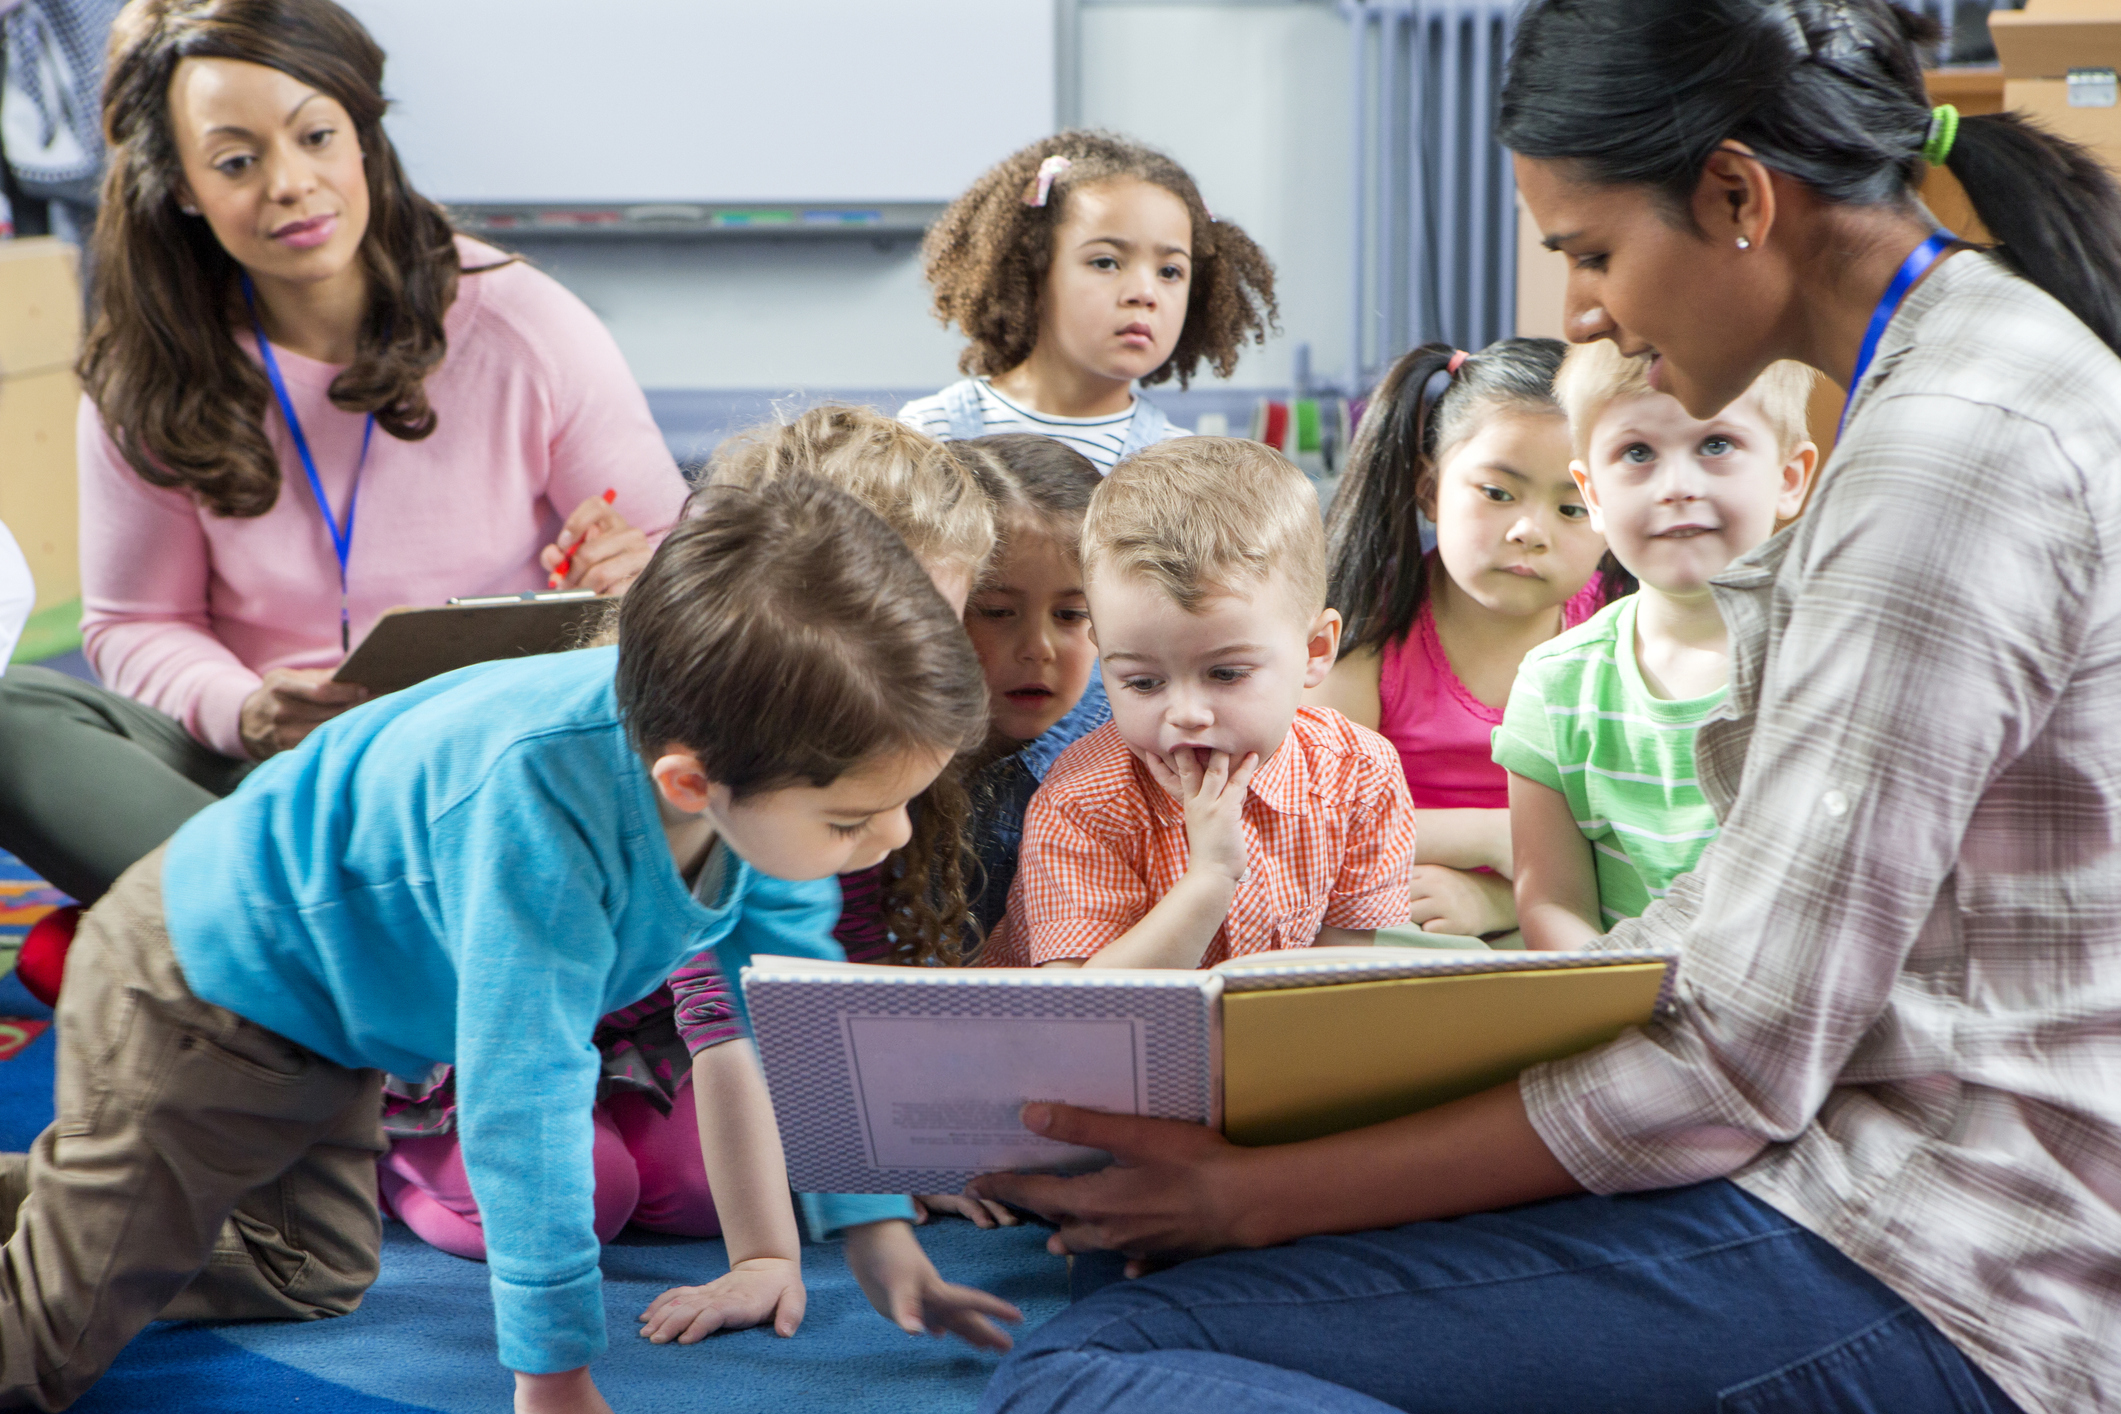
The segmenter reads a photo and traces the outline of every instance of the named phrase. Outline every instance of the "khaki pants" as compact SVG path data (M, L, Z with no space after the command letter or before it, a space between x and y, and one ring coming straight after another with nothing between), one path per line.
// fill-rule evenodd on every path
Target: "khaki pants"
M379 1072L343 1068L191 993L171 950L160 900L161 848L128 870L83 921L71 953L58 1013L57 1118L28 1156L28 1193L0 1257L0 1406L63 1410L91 1386L137 1332L154 1319L322 1318L352 1311L376 1275L380 1245L374 1161L384 1147L379 1120Z

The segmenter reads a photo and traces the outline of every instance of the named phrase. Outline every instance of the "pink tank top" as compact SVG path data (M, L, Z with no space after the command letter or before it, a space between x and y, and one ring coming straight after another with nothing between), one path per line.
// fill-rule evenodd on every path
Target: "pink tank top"
M1414 627L1402 638L1386 645L1380 657L1380 731L1399 751L1416 809L1484 808L1508 808L1507 772L1491 758L1492 731L1503 719L1503 710L1488 707L1472 694L1453 671L1437 635L1430 604L1424 600ZM1564 628L1575 627L1603 607L1603 577L1596 576L1564 606Z

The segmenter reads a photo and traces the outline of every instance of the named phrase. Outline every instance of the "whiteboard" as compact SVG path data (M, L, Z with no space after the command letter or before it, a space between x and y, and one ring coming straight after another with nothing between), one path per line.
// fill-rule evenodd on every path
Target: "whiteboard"
M386 50L387 128L418 190L443 203L948 201L994 161L1053 130L1055 0L442 0L342 0Z

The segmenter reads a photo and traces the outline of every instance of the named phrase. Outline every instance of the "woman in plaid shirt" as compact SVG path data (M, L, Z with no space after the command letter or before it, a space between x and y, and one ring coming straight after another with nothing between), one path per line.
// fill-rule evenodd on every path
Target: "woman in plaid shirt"
M1918 22L1880 0L1538 0L1520 23L1501 118L1521 189L1547 245L1569 257L1568 333L1650 359L1650 379L1700 417L1732 400L1774 359L1799 358L1851 390L1849 419L1806 515L1715 581L1733 652L1728 705L1697 737L1701 783L1722 825L1696 872L1602 944L1679 944L1686 956L1675 1008L1649 1026L1481 1095L1376 1127L1295 1146L1242 1150L1199 1128L1030 1105L1032 1128L1115 1152L1123 1164L1088 1177L993 1176L975 1187L1056 1220L1055 1248L1166 1258L1245 1248L1101 1292L1035 1334L996 1375L989 1410L1440 1410L2090 1410L2121 1407L2121 555L2121 197L2093 157L2010 114L1962 119L1923 96ZM1999 248L1972 249L1939 235L1914 190L1935 163L1949 164Z

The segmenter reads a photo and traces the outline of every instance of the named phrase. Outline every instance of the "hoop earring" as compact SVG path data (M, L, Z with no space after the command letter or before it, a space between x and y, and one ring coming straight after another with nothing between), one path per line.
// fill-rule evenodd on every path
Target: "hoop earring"
M1751 247L1751 242L1746 236L1739 236L1736 241L1737 248L1741 251L1748 251Z

